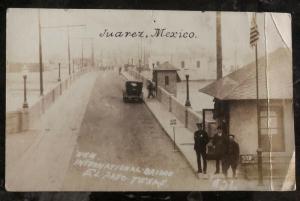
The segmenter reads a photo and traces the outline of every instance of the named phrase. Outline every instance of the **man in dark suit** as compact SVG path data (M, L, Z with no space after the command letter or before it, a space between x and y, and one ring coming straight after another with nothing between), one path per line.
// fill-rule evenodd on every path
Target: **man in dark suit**
M149 79L148 81L147 89L148 91L148 97L149 99L152 95L152 98L154 98L154 94L153 93L155 89L155 88L153 84Z
M202 123L197 123L198 130L194 133L194 139L195 143L194 145L194 149L196 152L198 168L198 173L202 173L201 158L202 156L203 164L203 173L206 174L207 165L206 156L206 146L209 140L208 135L204 129Z
M217 128L217 133L213 136L212 143L215 149L216 165L216 169L215 174L219 174L220 172L220 162L222 162L222 169L224 172L223 163L223 159L226 148L226 140L223 134L221 126Z
M229 140L227 146L225 157L225 169L224 174L226 179L227 177L227 173L229 168L231 167L232 169L233 174L233 178L236 178L236 170L239 162L239 158L240 152L238 143L234 140L234 135L229 135Z

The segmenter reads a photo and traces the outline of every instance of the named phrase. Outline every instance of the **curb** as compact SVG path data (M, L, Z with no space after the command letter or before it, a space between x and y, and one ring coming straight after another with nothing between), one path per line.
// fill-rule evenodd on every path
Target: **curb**
M173 143L174 143L174 141L171 136L171 135L168 134L168 133L162 124L158 119L157 117L145 101L145 104L147 108L151 113L159 124L160 126ZM197 171L194 169L192 164L187 158L184 154L182 150L181 150L179 145L175 142L176 147L177 149L186 161L194 173Z

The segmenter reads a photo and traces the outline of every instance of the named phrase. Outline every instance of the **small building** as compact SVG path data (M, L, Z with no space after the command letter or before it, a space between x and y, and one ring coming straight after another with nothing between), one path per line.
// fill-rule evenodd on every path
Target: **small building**
M176 55L171 61L174 65L179 67L179 72L185 73L187 70L191 72L190 75L191 80L196 79L207 80L216 79L216 75L215 60L210 60L212 59L208 56L201 56L201 57L194 55L196 56L186 55Z
M240 146L240 151L241 155L254 156L249 158L255 159L257 153L259 137L261 141L261 147L263 151L263 172L265 176L276 178L285 176L290 159L291 160L295 147L294 135L293 104L292 64L292 55L289 49L280 48L264 57L258 58L258 79L256 79L256 68L255 61L222 78L214 82L199 90L199 91L207 94L223 102L226 106L225 113L228 131L228 134L232 134L236 136L236 140ZM258 106L256 99L257 99L256 80L258 80ZM257 169L254 162L252 169Z
M153 70L153 80L156 84L156 86L160 86L167 90L169 92L175 95L173 96L176 96L177 92L177 82L179 79L178 75L177 73L178 69L168 62L163 62L165 63L158 64Z

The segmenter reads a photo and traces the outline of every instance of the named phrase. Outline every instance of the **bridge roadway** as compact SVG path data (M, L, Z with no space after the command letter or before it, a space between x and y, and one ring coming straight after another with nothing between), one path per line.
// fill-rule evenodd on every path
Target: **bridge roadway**
M78 189L87 190L142 190L189 189L195 184L195 186L199 182L183 157L179 152L174 152L173 145L171 141L161 128L158 123L144 104L136 103L124 103L122 100L122 91L124 84L124 78L116 73L112 72L106 72L97 78L81 125L76 147L70 161L69 171L66 176L63 188L67 190L74 190ZM81 164L81 168L77 162L85 158L78 156L83 152L89 152L92 157L96 156L92 161L104 165L116 165L115 170L105 169L87 171L87 166ZM140 169L138 170L120 170L121 165ZM163 169L173 175L171 176L162 176L163 172L158 172ZM151 170L156 172L151 175Z

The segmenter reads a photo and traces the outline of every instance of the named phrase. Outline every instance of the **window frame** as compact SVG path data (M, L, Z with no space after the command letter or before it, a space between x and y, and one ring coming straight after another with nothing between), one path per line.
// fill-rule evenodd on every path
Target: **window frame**
M284 152L285 150L285 141L284 124L283 107L280 103L275 105L269 105L271 106L264 105L260 105L259 108L259 130L262 141L262 147L265 152L271 152L269 151L276 152ZM264 119L268 120L270 118L276 118L276 127L274 127L270 125L266 125L267 127L263 126L262 119ZM276 147L272 146L272 150L271 150L269 145L263 143L266 142L273 143L273 140L278 140L281 144ZM276 133L271 134L271 130L276 130ZM272 137L272 141L267 141L270 140L269 134L269 132ZM262 112L266 112L266 114L262 116ZM267 130L267 132L263 132L263 130ZM274 114L275 111L275 116Z

